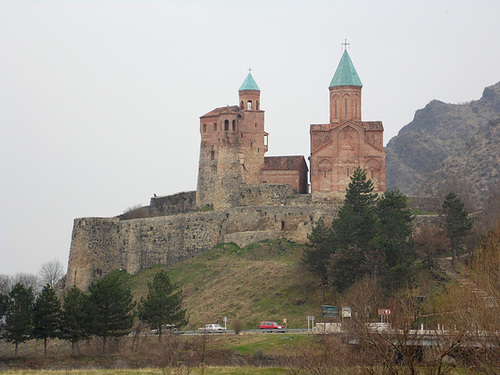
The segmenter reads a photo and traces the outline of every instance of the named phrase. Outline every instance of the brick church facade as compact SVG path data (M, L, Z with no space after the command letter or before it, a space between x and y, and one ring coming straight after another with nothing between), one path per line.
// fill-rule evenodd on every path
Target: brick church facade
M343 197L353 171L359 166L367 171L367 175L374 183L375 191L382 193L385 189L385 152L383 148L383 127L381 122L366 122L361 120L361 83L347 52L345 50L330 85L330 124L310 125L311 154L309 158L310 164L310 190L308 183L308 168L304 156L264 156L268 150L268 135L264 127L264 112L261 108L260 90L250 72L239 89L239 105L216 108L200 117L200 130L201 138L198 183L196 195L196 204L198 208L210 207L218 209L238 205L242 198L253 190L244 187L258 187L276 194L272 189L264 189L264 185L286 185L299 194L312 193L314 198L325 199L339 199Z
M330 95L330 122L326 124L314 124L310 126L310 140L311 152L310 159L311 176L310 181L312 195L336 198L342 198L350 181L350 177L356 168L360 167L367 172L367 177L374 183L374 192L385 192L385 152L383 148L383 126L381 121L362 121L361 112L361 94L362 84L346 49L345 50L329 87Z

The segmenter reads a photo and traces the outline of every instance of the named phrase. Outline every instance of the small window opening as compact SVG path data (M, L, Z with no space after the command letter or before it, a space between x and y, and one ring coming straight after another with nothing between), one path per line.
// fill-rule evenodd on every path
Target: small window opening
M247 104L247 108L248 110L252 110L252 101L248 101Z
M244 103L242 100L240 103L240 109L243 110L244 108Z
M243 133L241 133L241 138L243 138Z
M348 101L349 100L345 99L345 117L347 120L348 112Z
M217 123L214 123L213 127L214 131L217 131Z
M348 166L347 168L347 176L351 175L350 174L350 171Z
M206 124L203 124L203 132L206 132L207 128L206 129Z
M254 127L257 127L257 123L256 124L255 122Z
M337 110L338 106L338 103L336 99L334 102L334 104L335 116L333 117L338 118Z
M215 156L215 152L216 151L212 150L210 152L210 160L214 160Z
M253 147L253 143L251 141L251 149Z
M281 221L281 229L283 232L285 225L284 221Z
M236 128L235 120L232 120L232 130L233 132L237 129Z
M229 122L230 121L226 120L224 122L224 131L229 131Z
M259 110L259 101L256 101L256 110Z

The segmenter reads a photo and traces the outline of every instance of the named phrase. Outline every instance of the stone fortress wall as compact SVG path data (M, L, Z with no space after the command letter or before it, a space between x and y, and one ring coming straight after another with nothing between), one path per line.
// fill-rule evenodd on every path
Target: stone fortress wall
M85 291L91 282L104 276L111 271L121 268L132 274L157 264L172 265L182 260L190 258L211 249L218 244L232 242L242 246L262 240L282 238L301 243L305 243L314 223L321 217L329 224L337 212L341 201L315 201L311 194L292 195L289 185L243 185L237 195L241 198L239 206L220 210L197 211L195 204L195 192L186 192L163 197L152 197L149 208L151 217L126 220L122 220L118 217L106 218L77 218L74 222L67 274L64 281L64 288L68 289L74 285ZM435 224L438 216L416 216L415 226ZM409 202L420 208L422 201L413 202L411 198ZM426 202L430 210L430 202Z
M288 185L268 185L244 185L239 193L240 198L240 206L219 210L195 211L193 196L196 192L187 192L164 197L153 197L149 208L152 217L126 220L121 220L117 217L109 218L77 218L74 222L67 274L64 287L69 288L74 285L84 291L93 280L99 279L114 269L123 269L132 274L157 264L171 265L184 259L191 258L221 243L234 242L240 246L266 239L285 238L292 241L305 243L314 223L321 217L330 222L338 209L338 202L312 202L310 195L295 195Z

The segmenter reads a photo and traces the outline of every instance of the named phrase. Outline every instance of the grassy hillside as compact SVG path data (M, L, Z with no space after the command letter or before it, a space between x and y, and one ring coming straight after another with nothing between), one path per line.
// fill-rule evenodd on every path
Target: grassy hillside
M280 323L286 318L289 328L306 327L306 315L313 315L320 318L322 299L318 282L304 268L301 259L305 245L297 244L281 239L255 243L242 248L234 244L222 244L203 254L170 267L158 265L131 277L131 284L135 296L139 298L147 293L147 282L153 278L154 273L161 269L166 269L174 282L183 289L184 305L188 310L189 328L197 328L207 323L223 323L224 315L229 319L228 328L232 328L235 321L240 319L243 328L256 328L261 320L274 320Z

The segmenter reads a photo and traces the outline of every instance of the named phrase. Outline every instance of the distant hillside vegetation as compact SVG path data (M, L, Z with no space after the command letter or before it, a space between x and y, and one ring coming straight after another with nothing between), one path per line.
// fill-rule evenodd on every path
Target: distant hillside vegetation
M434 99L422 109L416 111L413 121L401 129L398 135L390 140L386 148L387 154L387 188L392 189L397 188L407 195L441 196L452 189L463 196L469 196L475 205L483 204L488 195L498 189L500 177L500 83L484 88L483 96L478 100L463 104L447 104Z

